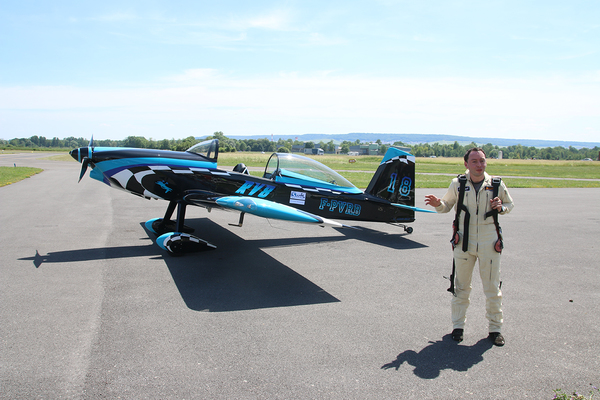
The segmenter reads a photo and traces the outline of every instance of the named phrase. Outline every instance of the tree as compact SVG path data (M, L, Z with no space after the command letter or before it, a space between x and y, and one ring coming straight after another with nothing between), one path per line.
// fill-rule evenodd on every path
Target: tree
M326 147L326 151L330 153L334 153L335 151L335 145L332 139L327 143Z
M123 143L123 147L142 148L148 148L148 142L146 138L138 136L130 136L125 139Z
M159 149L168 150L170 149L170 144L168 139L163 139L158 146Z
M199 142L193 136L189 136L183 140L176 143L174 147L176 151L184 151L188 149L194 145Z

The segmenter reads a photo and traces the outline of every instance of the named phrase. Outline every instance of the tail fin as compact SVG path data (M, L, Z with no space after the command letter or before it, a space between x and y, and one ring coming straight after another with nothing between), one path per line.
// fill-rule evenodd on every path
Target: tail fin
M389 201L393 203L397 203L408 206L414 207L415 203L415 156L400 149L391 146L387 151L385 155L367 188L366 193Z

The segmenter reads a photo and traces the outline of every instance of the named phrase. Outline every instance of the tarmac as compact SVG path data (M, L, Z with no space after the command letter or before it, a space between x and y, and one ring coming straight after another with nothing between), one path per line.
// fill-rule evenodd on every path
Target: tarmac
M446 291L452 262L450 243L452 214L418 213L412 234L387 224L359 223L360 230L324 228L247 216L243 228L228 225L238 223L237 213L189 207L186 223L196 229L195 235L216 245L216 250L171 258L156 245L154 236L144 229L145 220L163 216L167 202L145 200L106 186L86 176L78 185L80 164L47 160L40 153L0 154L0 165L43 167L41 174L0 188L0 303L0 399L429 399L552 399L556 388L585 394L600 383L600 189L509 189L516 203L513 212L500 218L505 241L502 263L505 347L495 347L488 341L484 297L477 272L474 276L472 297L463 343L451 341L450 294ZM443 195L446 189L417 189L417 207L424 207L425 194Z

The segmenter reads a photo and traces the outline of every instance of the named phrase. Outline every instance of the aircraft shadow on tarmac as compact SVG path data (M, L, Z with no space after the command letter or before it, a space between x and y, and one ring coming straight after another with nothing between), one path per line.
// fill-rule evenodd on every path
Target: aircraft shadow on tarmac
M434 379L438 377L442 370L449 369L462 372L466 371L483 360L483 354L493 346L492 342L486 338L480 340L475 344L471 346L460 345L453 341L450 334L443 336L442 341L429 342L430 344L417 353L412 350L407 350L397 356L396 360L382 366L381 369L394 369L398 370L404 362L414 367L414 374L423 379Z
M157 256L161 254L160 249L152 244L141 246L130 246L108 247L51 252L45 255L40 255L38 250L33 257L23 257L18 260L31 260L36 268L40 268L43 264L54 263L58 263L81 262L93 260L127 258L145 256L156 254Z
M164 258L183 300L190 309L200 311L221 312L339 302L337 298L261 250L261 241L245 240L207 218L200 219L188 219L185 224L196 229L196 233L218 246L216 250L188 254L182 257L172 257L166 254ZM318 242L317 237L307 242L307 238L292 238L287 241L289 246Z
M342 236L259 239L243 239L207 218L189 219L185 222L195 228L200 237L209 238L210 242L219 246L215 251L206 251L196 255L192 254L179 258L165 257L169 270L180 293L187 306L192 310L218 312L327 303L340 301L315 284L264 252L263 248L299 246L327 242L340 242L360 236L358 231L346 229L343 231L354 231L351 235ZM363 234L367 241L401 249L423 246L413 241L399 239L397 235L386 235L376 231L365 230ZM292 249L289 251L305 251ZM207 235L200 234L205 231Z
M357 229L339 228L333 228L340 233L344 234L346 239L352 239L398 250L406 250L427 247L426 245L412 240L404 233L396 233L392 234L364 227L358 227Z
M154 242L155 238L151 232L146 231L152 241L149 245L133 246L109 247L52 252L42 256L36 251L36 256L19 259L33 261L35 267L39 268L42 264L55 263L80 262L94 260L154 256L163 258L186 305L193 310L200 311L221 312L327 303L340 301L323 289L264 252L263 248L287 246L291 247L326 242L342 242L351 238L396 249L408 249L424 246L399 234L389 234L365 228L338 230L345 236L284 238L245 240L207 218L199 218L186 221L201 235L219 247L214 251L207 251L182 257L172 257L164 253Z

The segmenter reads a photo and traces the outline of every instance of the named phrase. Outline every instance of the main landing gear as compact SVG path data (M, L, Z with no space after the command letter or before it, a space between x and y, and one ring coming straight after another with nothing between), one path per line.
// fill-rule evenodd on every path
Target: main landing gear
M184 224L186 207L188 205L183 201L179 201L171 200L167 209L164 218L157 218L149 220L145 223L146 228L150 231L158 235L157 244L171 255L178 256L188 253L215 249L216 246L190 234L195 230ZM177 207L177 219L175 223L171 218Z

